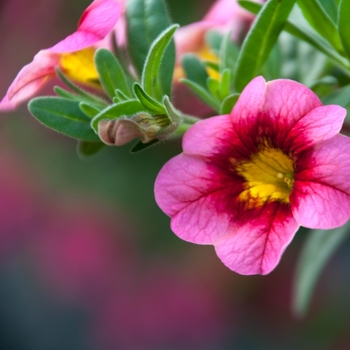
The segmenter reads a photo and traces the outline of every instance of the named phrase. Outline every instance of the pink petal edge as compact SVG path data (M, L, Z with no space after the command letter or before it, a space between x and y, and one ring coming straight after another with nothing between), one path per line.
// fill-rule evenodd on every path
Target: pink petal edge
M246 224L236 226L232 233L222 240L214 244L216 253L221 260L227 267L236 272L245 275L261 274L264 275L269 273L277 266L284 251L293 238L299 227L298 223L294 219L288 206L274 202L266 205L257 217Z

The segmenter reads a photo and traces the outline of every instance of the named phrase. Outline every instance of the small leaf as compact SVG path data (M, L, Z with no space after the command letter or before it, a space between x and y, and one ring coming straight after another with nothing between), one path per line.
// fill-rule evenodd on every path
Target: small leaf
M109 119L113 120L119 118L123 116L131 116L136 114L140 112L148 113L138 100L134 99L133 100L123 101L117 103L109 106L103 110L91 120L91 126L98 134L98 124L100 120Z
M82 97L80 100L89 101L93 102L101 106L106 106L107 102L95 95L91 94L77 86L64 75L58 67L56 67L56 73L57 75L65 85L66 85L73 91L77 94Z
M88 117L92 118L96 116L100 111L101 110L89 104L82 102L81 101L79 105L80 108Z
M99 139L95 132L91 129L90 124L91 119L86 114L82 112L79 106L79 101L70 100L58 97L38 97L30 101L28 105L29 110L35 118L48 127L65 135L82 140L89 141L98 141Z
M225 68L227 69L224 69L221 75L220 84L220 96L221 100L225 99L226 97L230 95L231 91L230 92L231 82L231 71L229 68Z
M235 93L225 98L221 104L220 111L220 115L230 114L240 95L241 94Z
M78 141L77 148L77 152L79 156L79 157L84 158L89 157L95 154L101 150L106 145L102 142L94 142L82 141Z
M207 84L208 74L204 65L195 54L186 54L182 56L181 61L187 79L192 81L204 88L207 89Z
M219 81L211 77L208 77L207 82L207 87L209 91L216 99L220 100L221 97L220 92L220 85Z
M129 53L132 62L138 76L140 77L150 48L153 42L159 35L162 31L171 25L171 23L165 3L163 0L127 0L126 5L127 33L127 38ZM174 65L175 51L174 44L172 47L168 47L164 55L164 66L162 64L160 76L163 76L165 70L166 74ZM170 96L170 92L166 93Z
M126 95L130 96L130 94L126 79L123 70L116 57L108 50L101 48L96 51L95 58L94 56L96 68L98 72L99 78L102 85L107 94L112 98L115 96L115 90L118 89Z
M169 117L173 124L179 124L181 112L180 112L177 110L176 109L170 101L169 97L168 96L164 96L163 100L163 104L167 112L168 117Z
M206 32L205 36L205 40L207 44L214 53L219 54L219 53L223 38L223 35L214 30L210 30Z
M130 151L132 154L137 153L144 150L145 149L156 144L160 142L161 141L157 139L153 139L153 140L147 143L142 143L140 140L135 146L134 145Z
M257 75L262 65L266 60L271 50L275 44L279 35L282 30L290 12L294 6L295 0L272 0L265 3L265 4L257 17L244 41L239 55L234 74L235 84L237 91L242 91L249 81Z
M341 88L327 95L322 98L322 103L326 105L330 104L334 104L339 105L345 108L349 106L350 104L350 84L346 86Z
M347 0L341 0L339 5L338 18L338 25L339 35L345 51L348 57L349 59L350 57L350 31L349 20L350 6L350 2Z
M229 68L232 72L233 74L235 66L235 65L239 56L239 48L232 41L231 36L231 32L228 32L223 38L223 39L220 46L219 57L219 62L220 72L222 72L226 69Z
M180 82L185 84L186 85L191 88L191 89L200 99L211 107L218 112L220 108L220 102L213 96L209 93L209 91L196 83L190 80L186 79L180 79Z
M162 62L165 59L164 54L166 48L172 39L174 33L179 26L176 24L171 26L162 32L159 36L152 44L146 59L142 73L141 84L146 93L155 98L162 101L163 95L170 95L170 88L163 86L160 80L160 67ZM174 67L168 72L171 76L170 82L172 79L173 71Z
M313 29L314 29L326 40L340 53L344 52L343 51L342 45L339 37L337 28L335 24L325 11L324 9L317 0L307 0L309 1L301 0L297 0L298 5L302 11L305 18Z
M331 230L315 230L309 233L300 255L296 270L293 295L293 310L297 317L303 317L307 310L313 290L322 270L332 255L345 239L350 231L349 223L342 227Z
M151 112L159 114L166 114L166 111L163 105L151 97L143 90L139 84L135 83L133 86L134 93L140 102L145 108Z

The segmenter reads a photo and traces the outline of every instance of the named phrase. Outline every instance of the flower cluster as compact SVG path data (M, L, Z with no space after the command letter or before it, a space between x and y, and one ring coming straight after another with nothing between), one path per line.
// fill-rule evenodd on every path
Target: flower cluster
M18 74L0 104L0 110L10 110L34 96L47 81L58 76L73 92L57 88L57 97L37 98L29 104L31 113L47 126L77 139L95 151L105 144L120 146L137 138L141 141L131 151L138 151L172 136L183 136L183 152L165 164L156 179L155 195L158 205L171 219L172 230L183 239L194 243L214 245L217 254L226 266L240 274L267 274L277 266L282 254L300 226L315 229L331 229L344 225L350 217L349 153L350 139L339 134L347 109L336 105L323 105L317 95L307 87L293 80L269 78L269 83L261 76L269 67L264 65L282 30L288 30L316 47L349 70L344 58L350 46L340 27L337 33L331 23L328 31L318 27L314 20L309 24L329 41L330 48L320 44L287 21L295 1L258 1L244 5L256 12L263 8L253 24L254 16L241 8L235 0L217 0L203 19L177 30L178 25L172 25L163 1L115 0L94 0L84 12L74 33L50 48L42 50ZM205 103L205 113L179 81L187 72L181 64L181 57L192 52L187 83ZM184 113L203 116L214 108L220 115L203 120ZM209 30L217 30L216 42L210 46L206 36ZM81 86L98 90L95 95ZM266 38L260 35L268 23ZM114 55L120 49L128 55ZM305 14L307 9L301 1L301 7Z

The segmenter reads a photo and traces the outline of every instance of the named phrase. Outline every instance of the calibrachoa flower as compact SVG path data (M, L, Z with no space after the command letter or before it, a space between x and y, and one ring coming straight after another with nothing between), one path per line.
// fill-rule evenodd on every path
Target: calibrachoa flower
M84 12L78 24L77 31L67 37L55 45L36 54L32 62L22 68L15 79L10 86L4 98L0 103L0 110L9 110L13 109L21 102L28 99L36 94L41 87L51 78L56 77L55 67L59 67L67 76L77 81L88 85L92 85L97 82L98 78L97 72L94 66L93 57L96 48L108 34L112 31L122 12L123 8L123 1L109 0L95 0L91 4Z
M350 217L350 139L339 134L346 112L344 108L334 105L323 106L317 96L305 86L290 80L280 79L266 83L262 77L257 77L247 85L230 115L222 115L198 122L188 130L183 139L183 152L164 165L157 178L155 186L156 201L163 211L172 218L171 223L172 230L181 238L194 243L214 245L217 255L227 267L241 274L267 274L277 266L283 252L292 239L300 225L310 228L329 229L343 225Z
M199 116L209 115L213 110L196 98L194 96L185 85L178 83L179 79L184 78L185 74L181 65L181 59L184 54L192 53L199 57L200 59L217 63L218 58L211 50L207 44L205 38L206 33L211 30L224 34L231 31L232 40L237 43L240 42L248 30L250 25L254 19L253 15L241 7L236 0L217 0L212 6L202 20L190 24L179 28L175 33L174 37L176 48L176 62L174 74L174 92L173 96L174 104L182 111L189 114ZM208 74L213 78L217 79L219 76L218 72L213 69L208 68ZM262 2L262 0L253 0L257 2Z

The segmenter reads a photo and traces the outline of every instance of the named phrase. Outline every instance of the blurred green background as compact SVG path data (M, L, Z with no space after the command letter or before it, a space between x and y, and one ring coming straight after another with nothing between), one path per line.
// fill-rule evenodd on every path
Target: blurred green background
M319 283L307 317L301 321L292 316L290 309L292 284L295 265L306 230L300 230L276 269L268 276L239 276L220 263L212 247L192 245L177 238L169 229L169 220L154 203L153 184L158 171L169 158L181 152L181 142L171 141L136 155L129 154L129 147L107 147L90 159L80 159L76 153L76 142L47 129L32 118L23 104L17 111L0 115L0 349L28 350L65 349L83 350L132 349L273 349L350 349L349 313L350 278L349 241L340 249L325 270ZM49 47L75 30L77 21L91 1L45 0L3 0L0 4L0 96L5 95L7 88L21 67L30 61L41 48ZM201 19L213 1L178 0L168 2L173 21L185 24Z

